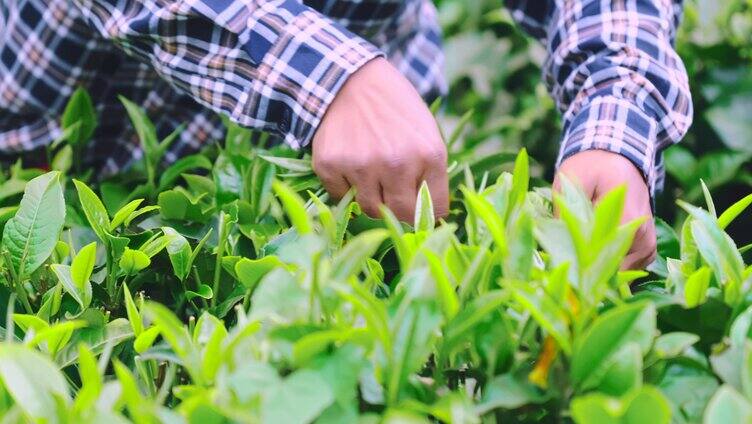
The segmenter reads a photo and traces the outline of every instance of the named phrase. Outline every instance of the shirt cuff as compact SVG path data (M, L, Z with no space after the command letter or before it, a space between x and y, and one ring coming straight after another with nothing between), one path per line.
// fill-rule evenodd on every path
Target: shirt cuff
M623 99L608 97L600 97L591 100L589 104L577 112L570 125L565 129L557 162L557 168L564 160L577 153L589 150L601 150L613 152L622 155L632 162L642 174L653 198L662 181L662 166L659 166L656 129L658 125L653 118L630 102Z
M257 127L260 120L264 130L280 135L292 148L300 148L308 145L330 105L349 77L372 59L385 55L377 47L316 11L294 0L286 0L264 10L264 5L256 13L261 15L249 20L248 28L240 34L239 39L256 68L258 86L249 88L231 115L242 124ZM243 122L244 118L252 122Z

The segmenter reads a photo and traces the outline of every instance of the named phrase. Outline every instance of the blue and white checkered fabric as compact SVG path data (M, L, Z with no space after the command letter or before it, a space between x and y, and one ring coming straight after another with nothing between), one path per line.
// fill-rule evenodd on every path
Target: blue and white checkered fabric
M224 113L242 125L278 134L293 147L307 146L328 107L347 78L369 60L382 54L389 58L427 99L446 92L440 31L433 4L427 0L167 0L5 0L0 3L0 152L23 152L48 144L60 134L59 118L67 100L78 85L88 89L102 118L88 159L110 173L142 156L117 95L121 94L144 106L163 136L183 122L188 126L168 154L168 160L198 149L204 142L222 137L222 127L216 113ZM681 13L681 2L668 0L506 0L506 5L525 30L547 44L549 54L543 76L566 119L560 159L586 149L604 149L620 153L634 162L643 172L652 189L662 185L661 150L681 139L691 123L691 103L686 73L671 45Z

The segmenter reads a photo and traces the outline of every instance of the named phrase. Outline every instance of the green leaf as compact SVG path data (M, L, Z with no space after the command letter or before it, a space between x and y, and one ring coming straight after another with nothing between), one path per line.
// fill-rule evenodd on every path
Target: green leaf
M433 230L435 225L435 218L433 204L427 183L423 181L420 187L416 201L414 220L414 227L416 232Z
M18 211L5 225L3 232L2 245L9 253L12 266L18 279L22 279L40 267L53 252L63 226L65 218L65 206L59 172L54 171L35 178L27 183Z
M50 163L50 169L55 171L59 171L65 174L71 169L73 162L73 155L74 155L72 147L70 145L66 145L57 152L52 159Z
M621 396L626 394L631 391L640 387L642 383L642 370L643 366L642 353L638 344L634 343L628 343L619 350L611 357L604 374L597 388L598 391L611 396Z
M263 397L262 410L262 423L275 424L279 423L294 424L303 424L311 422L336 400L330 387L320 374L314 371L304 369L297 371L289 376L279 384L268 387ZM291 408L292 403L295 407Z
M302 199L294 191L284 184L279 182L274 182L273 187L274 191L280 200L291 222L301 236L312 232L312 224Z
M718 224L721 229L724 229L752 204L752 193L743 198L732 205L724 211L718 219Z
M200 154L196 154L183 157L175 162L164 171L160 177L158 190L161 191L165 189L175 182L182 174L190 170L199 169L208 170L212 170L212 163L208 158Z
M456 126L446 141L448 147L452 147L459 140L462 135L464 130L469 123L472 118L474 114L474 110L471 109L463 114Z
M495 377L486 384L480 404L478 406L480 414L484 414L498 408L502 408L510 410L518 408L527 405L540 403L546 400L546 395L535 386L526 381L509 374L504 374Z
M305 174L306 173L313 173L310 159L297 159L282 157L263 155L259 155L260 158L267 162L292 172Z
M160 210L160 206L146 206L142 208L132 212L128 216L124 221L125 227L130 226L132 222L141 216L154 211Z
M56 354L61 348L65 347L71 338L74 331L87 326L87 322L82 320L76 320L72 321L62 321L51 325L38 331L31 340L27 341L28 346L44 345L50 356L54 358Z
M635 423L668 424L671 420L671 411L669 403L663 394L657 389L646 385L640 390L628 394L621 398L612 398L599 393L595 393L575 398L571 404L571 411L574 421L579 424L614 424L621 423L628 424Z
M205 299L212 299L214 295L211 287L206 284L200 284L197 291L191 291L189 290L185 292L186 299L191 300L198 297Z
M656 339L653 349L657 356L662 359L678 357L691 346L699 341L700 337L692 333L680 332L673 332L664 334Z
M85 342L94 353L98 354L104 350L109 345L116 346L120 343L133 337L132 329L129 323L126 319L117 318L106 324L102 327L101 324L80 330L74 335L71 342L60 350L55 358L58 365L62 368L64 368L74 364L78 357L77 342L81 341ZM85 317L87 313L100 316L103 324L104 318L100 311L89 309L81 315Z
M121 398L127 406L129 413L133 416L135 414L134 421L141 421L137 418L140 412L140 407L144 404L144 400L141 394L134 376L128 368L118 360L113 360L113 367L121 389Z
M82 310L87 308L90 304L92 297L92 291L90 283L87 281L83 287L79 287L73 280L70 266L57 264L52 264L51 268L58 278L64 289L68 294L72 296L81 307Z
M704 413L703 422L707 424L726 423L746 423L752 421L752 404L734 389L729 386L722 386L711 399Z
M626 194L626 186L622 185L608 193L599 201L595 208L594 220L592 233L590 239L597 242L615 233L619 227L622 216Z
M222 321L206 312L203 312L196 324L194 332L194 340L198 345L203 346L201 368L204 378L208 381L214 381L218 370L223 362L222 353L223 343L227 335L227 331Z
M139 353L143 353L149 349L153 344L156 339L160 333L160 329L156 325L145 330L138 336L134 342L134 349Z
M154 323L160 330L160 334L168 343L178 357L182 359L187 370L195 378L200 378L200 359L195 346L187 330L178 319L166 306L153 302L146 302L144 305L144 310Z
M403 312L393 320L391 330L392 348L388 370L385 375L385 384L388 404L396 403L401 397L411 375L419 370L426 362L432 352L433 340L442 320L441 313L435 303L430 301L412 299L405 297L400 307Z
M245 258L240 259L235 265L234 270L239 281L248 289L254 289L261 279L267 274L276 268L285 266L283 262L276 256L270 255L259 259L253 260Z
M92 136L97 125L97 115L92 100L87 91L80 86L73 94L71 98L67 104L62 117L61 125L64 130L71 128L71 132L66 138L71 145L78 146L83 146Z
M515 161L513 176L512 189L510 196L510 209L523 204L527 194L529 186L529 160L527 152L525 148L522 148L519 153Z
M71 276L73 281L79 290L83 290L89 282L92 273L96 262L96 242L92 242L81 249L72 261L71 268Z
M361 270L366 262L366 260L372 256L387 237L387 231L380 229L375 229L364 232L353 238L335 255L332 261L332 277L334 280L343 281Z
M57 366L39 352L13 344L1 344L0 349L0 378L3 382L4 390L11 395L21 409L33 419L48 422L56 422L58 418L58 405L64 406L70 403L67 383Z
M716 219L707 212L679 200L679 205L692 215L691 231L697 246L702 256L712 269L719 281L726 285L725 294L727 302L734 303L740 295L741 285L743 280L744 262L733 241L720 227Z
M77 191L80 203L91 228L104 243L109 245L107 236L110 225L109 217L105 207L99 198L87 185L80 181L73 179Z
M693 308L698 306L705 302L712 274L711 269L705 266L703 266L690 275L687 279L684 286L684 293L685 303L687 308Z
M123 283L124 304L125 302L127 316L133 330L134 336L139 337L143 331L144 328L142 319L137 307L132 297L129 289L127 284Z
M121 257L119 263L120 268L125 275L134 275L149 266L151 262L150 258L144 253L139 250L135 250L126 248Z
M508 298L508 294L501 290L494 290L483 294L464 305L457 315L450 321L446 324L444 332L444 341L448 346L452 346L459 340L465 336L471 336L474 332L474 327L484 319L491 313L499 308Z
M125 107L131 121L135 129L144 150L144 153L151 162L158 154L159 149L158 142L157 133L153 123L139 106L122 96L118 96Z
M164 249L165 249L170 242L170 239L165 235L159 235L155 234L148 240L141 245L138 250L144 253L147 257L152 258Z
M251 304L250 318L283 322L291 322L307 314L308 293L301 288L293 276L285 268L277 267L271 271L262 279L253 293Z
M534 237L534 223L532 217L526 212L522 212L509 230L509 255L505 260L503 269L504 277L524 281L529 280L533 267L534 256L536 249Z
M103 383L102 378L98 370L96 358L91 350L83 342L79 346L79 357L78 370L82 385L76 396L74 409L79 410L84 410L93 406L97 399L101 391Z
M456 288L449 282L446 271L438 256L425 248L423 252L426 258L430 270L436 284L439 302L446 320L448 321L455 317L460 310L459 299L456 292Z
M578 256L574 243L565 223L560 220L550 219L545 218L537 220L534 233L536 238L541 246L550 257L552 263L556 268L567 264L568 278L572 281L578 281L580 270Z
M501 252L502 258L507 256L508 245L506 239L505 224L492 205L487 199L482 196L463 188L463 193L469 213L471 212L485 224L493 239L497 249Z
M160 193L157 201L161 215L164 219L180 221L184 220L203 223L209 221L214 209L201 202L208 196L204 194L198 196L194 196L181 187L177 188Z
M403 270L408 268L414 254L414 249L405 241L405 234L401 223L389 209L382 205L380 211L388 231L399 261L400 266Z
M185 237L174 229L170 227L162 227L162 231L168 239L168 243L166 247L170 261L173 267L173 271L176 277L181 281L185 281L191 270L192 265L191 261L192 251L189 243Z
M717 217L717 213L715 207L715 205L713 201L712 196L705 182L701 178L700 183L706 203L708 210L713 217Z
M140 206L144 199L135 199L119 209L113 217L111 222L109 226L109 231L113 231L119 226L126 221L127 218Z
M652 345L656 326L656 313L655 306L651 303L642 303L627 304L616 307L599 316L576 342L573 350L570 377L575 385L584 389L598 384L604 372L610 358L627 344L633 342L638 344L643 354L647 353Z
M514 301L524 309L529 312L535 321L550 335L554 338L561 349L568 354L572 351L572 345L570 339L570 334L567 323L568 317L557 301L541 291L536 289L528 284L520 283L510 284L513 288L513 295Z
M114 236L106 232L105 237L105 245L109 246L110 251L112 256L115 260L119 260L125 251L131 240L125 237Z

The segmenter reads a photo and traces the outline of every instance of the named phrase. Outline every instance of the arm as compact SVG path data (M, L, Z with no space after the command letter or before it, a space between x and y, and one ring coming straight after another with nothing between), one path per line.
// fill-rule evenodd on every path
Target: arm
M290 146L297 148L309 145L316 135L313 150L314 167L330 194L338 198L352 186L358 189L357 199L368 214L377 216L379 204L386 203L401 219L411 220L420 179L427 179L438 199L438 210L443 212L446 201L445 154L438 132L427 108L410 84L385 61L377 48L297 0L75 0L92 27L127 53L151 65L160 76L210 109L225 114L241 125L279 134ZM394 183L395 170L414 180ZM412 118L415 123L408 133L403 133Z
M549 55L544 68L544 78L564 117L564 128L559 159L559 171L579 180L594 202L618 185L626 184L628 189L623 220L630 220L642 216L652 217L650 198L661 187L663 179L662 151L683 137L692 122L692 107L686 72L672 45L681 10L681 1L659 0L627 0L620 2L605 2L597 0L535 2L528 0L506 0L514 16L528 32L546 40ZM655 229L651 218L639 231L624 267L637 268L650 264L655 252Z

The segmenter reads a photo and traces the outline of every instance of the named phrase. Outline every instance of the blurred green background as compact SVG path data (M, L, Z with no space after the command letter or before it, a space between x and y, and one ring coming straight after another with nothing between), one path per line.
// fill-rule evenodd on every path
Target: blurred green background
M666 152L667 179L664 192L657 198L657 215L670 223L678 222L680 212L674 202L678 198L701 204L703 196L699 180L703 179L710 189L720 210L752 191L752 0L687 0L683 23L677 38L677 49L689 72L695 108L694 124L684 141ZM516 25L498 0L436 0L445 34L445 49L447 53L447 74L451 87L442 124L450 130L467 110L474 110L470 124L466 127L465 144L458 148L480 155L496 151L514 152L524 145L538 162L538 176L551 180L560 137L560 120L554 105L541 81L540 67L545 57L545 49L541 44L525 35ZM739 243L750 243L752 237L743 224L751 222L749 214L729 230Z

